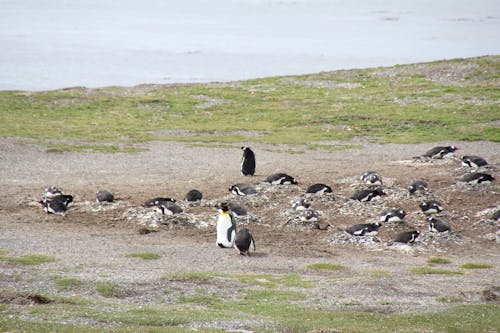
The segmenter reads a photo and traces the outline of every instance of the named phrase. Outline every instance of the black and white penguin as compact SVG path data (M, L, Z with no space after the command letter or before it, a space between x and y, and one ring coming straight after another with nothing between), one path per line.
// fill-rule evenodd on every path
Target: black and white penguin
M319 217L319 215L317 211L310 208L302 210L301 210L298 215L300 220L303 222L317 222Z
M248 147L246 146L240 147L243 151L243 153L241 161L241 172L243 176L253 176L255 172L256 164L255 155L253 151Z
M155 205L162 213L164 216L165 214L170 215L179 214L183 212L182 208L175 203L171 201L167 200L159 200Z
M168 201L175 203L176 201L176 200L171 198L165 197L158 197L151 199L147 200L144 204L145 207L152 207L157 206L157 204L161 202Z
M301 196L297 198L290 201L291 204L293 209L297 211L305 210L306 209L310 207L311 203L309 199L303 196Z
M428 218L429 226L429 231L434 232L442 232L451 231L451 228L448 222L441 220L437 219L434 217L430 217Z
M65 216L67 209L67 208L66 204L62 201L56 200L44 199L38 202L44 207L44 211L49 214L54 214L58 215Z
M432 214L436 214L442 211L443 210L442 205L441 203L435 200L429 200L421 203L419 206L424 214L428 215Z
M221 203L220 206L216 229L217 231L217 238L216 243L219 247L224 248L229 248L233 247L236 233L236 223L229 204L227 203Z
M183 200L190 202L194 202L202 200L203 196L201 192L195 189L192 189L194 190L190 190L185 196L185 199Z
M67 207L71 206L73 203L74 197L71 195L67 195L61 194L46 200L53 202L59 202L63 204Z
M282 185L297 184L297 180L292 177L284 173L277 173L271 175L267 177L265 181L271 184L276 185Z
M323 184L319 183L311 185L307 188L306 193L311 194L317 194L332 193L332 189L330 186Z
M428 191L428 183L422 180L416 180L410 184L408 188L409 193L412 194L413 194L418 191L419 192L427 193Z
M498 222L499 220L500 222L500 209L496 211L492 214L492 218L491 219Z
M355 193L350 199L357 200L362 202L366 202L370 201L375 198L380 196L387 195L385 191L382 189L378 188L376 189L370 189L360 190Z
M402 232L397 235L393 241L393 243L403 243L410 244L414 243L420 234L420 232L416 230L412 231L410 231Z
M484 173L476 172L472 172L463 176L459 181L468 183L469 184L478 184L486 182L491 182L495 179L492 175Z
M231 211L235 216L246 216L248 213L245 207L235 202L232 202L230 203Z
M240 196L252 195L257 193L257 190L252 185L243 183L238 183L229 187L229 191L234 194Z
M113 202L114 200L114 195L110 192L105 190L101 190L96 193L96 201L99 202Z
M360 180L370 185L382 185L382 178L377 172L373 171L367 171L360 176Z
M50 199L50 198L63 194L62 189L56 186L52 185L51 185L44 190L44 198Z
M239 252L242 255L248 256L250 253L250 248L253 247L254 253L256 249L255 246L255 242L252 235L248 229L247 228L243 228L237 231L234 242L234 246Z
M357 236L373 236L377 234L379 229L382 225L381 223L377 222L373 222L371 223L361 224L357 224L346 228L346 232L347 232L352 235Z
M406 212L404 210L400 209L389 209L385 211L379 216L379 221L384 222L399 222L403 221L404 217L406 216Z
M488 162L484 159L478 156L472 155L468 155L470 156L463 156L461 157L461 161L462 165L468 167L477 169L478 168L482 166L488 165Z
M453 155L455 151L459 149L458 147L451 145L449 146L438 146L433 148L429 150L423 155L421 156L425 157L437 159L442 159L447 157Z

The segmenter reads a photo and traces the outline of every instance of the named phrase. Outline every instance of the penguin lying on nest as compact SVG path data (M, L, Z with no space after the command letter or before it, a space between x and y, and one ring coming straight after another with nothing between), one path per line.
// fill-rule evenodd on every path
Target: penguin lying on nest
M270 175L266 178L265 182L267 182L273 185L286 185L297 184L297 183L296 179L284 173L278 173Z
M360 176L360 180L370 185L382 185L382 178L377 172L373 171L367 171Z
M425 194L428 192L428 183L422 180L415 180L409 185L408 190L410 194L413 194L417 192L421 192Z
M434 147L426 152L426 153L421 156L424 157L436 159L442 159L450 156L454 154L455 151L459 149L458 147L452 145L448 146L440 146Z

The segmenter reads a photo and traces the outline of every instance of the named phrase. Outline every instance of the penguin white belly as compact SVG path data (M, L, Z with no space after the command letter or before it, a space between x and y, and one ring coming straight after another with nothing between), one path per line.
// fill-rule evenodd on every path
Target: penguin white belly
M229 248L234 246L234 242L236 231L236 226L231 217L228 213L221 213L218 218L217 225L217 239L216 243L221 247Z

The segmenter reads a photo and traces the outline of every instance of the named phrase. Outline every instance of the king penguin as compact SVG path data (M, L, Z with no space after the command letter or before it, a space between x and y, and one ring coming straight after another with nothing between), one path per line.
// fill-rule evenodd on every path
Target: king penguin
M243 228L239 230L238 229L235 240L235 247L239 252L242 255L248 256L250 253L250 249L252 246L255 253L255 242L252 235L248 229L244 228Z
M253 151L248 147L246 146L240 147L243 151L243 153L241 161L241 172L243 176L253 176L255 172L256 164L255 155Z
M216 243L219 247L224 248L229 248L233 247L236 233L236 223L232 212L228 203L221 203L220 205L219 214L217 222L217 239Z

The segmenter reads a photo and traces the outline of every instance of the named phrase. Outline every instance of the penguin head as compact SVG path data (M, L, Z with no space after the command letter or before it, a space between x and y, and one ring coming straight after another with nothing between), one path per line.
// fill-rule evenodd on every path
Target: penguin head
M230 209L230 204L226 202L223 202L219 204L220 209L222 212L226 212L230 211L231 207Z
M414 185L410 185L408 188L409 193L411 194L415 192L416 192L416 187Z
M452 145L448 147L451 152L453 152L457 150L459 150L459 148L453 145Z

